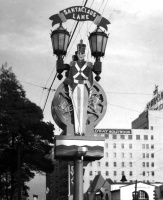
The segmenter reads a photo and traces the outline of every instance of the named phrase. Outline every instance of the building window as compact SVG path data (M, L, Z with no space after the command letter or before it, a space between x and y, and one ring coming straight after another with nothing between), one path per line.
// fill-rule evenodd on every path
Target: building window
M113 135L113 139L117 139L117 135Z
M109 134L105 134L105 138L108 139L109 138Z
M131 170L129 173L129 176L132 176L133 174Z
M149 158L149 153L146 153L146 158Z
M148 135L144 135L144 140L148 140Z
M132 162L129 162L129 166L132 167Z
M96 172L98 173L99 176L101 173L101 171Z
M145 149L145 144L142 144L142 149Z
M151 147L151 149L154 149L154 144L152 144Z
M116 167L117 165L116 161L115 163L114 161L113 166Z
M146 149L149 149L149 144L146 144Z
M132 153L129 153L129 157L132 158Z
M145 158L145 153L142 153L142 158Z
M113 147L115 150L116 146L116 143L113 143Z
M143 171L142 175L145 176L145 171Z
M122 165L123 168L125 165L125 163L124 162L121 163Z
M145 167L145 162L142 162L142 166Z
M99 162L97 163L100 168L100 164L102 163Z
M121 174L124 175L124 171L122 171Z
M109 172L107 171L105 173L107 177L109 174Z
M136 140L140 140L140 135L136 135Z
M107 151L106 154L107 159L109 157Z
M140 190L139 193L139 198L142 199L147 199L147 196L145 192Z
M109 165L108 161L107 163L106 161L105 166L108 167Z
M105 147L108 148L108 143L105 143Z
M121 156L122 154L122 158L124 158L124 153L122 151Z
M89 175L92 176L92 171L91 172L90 170Z
M132 144L129 144L129 149L132 149Z
M128 135L128 139L131 140L132 140L132 135Z
M155 127L151 126L151 130L155 129L153 128Z
M146 162L146 167L149 167L149 162Z
M154 171L153 172L152 170L151 175L154 176Z
M151 136L151 140L154 140L154 136L152 134Z
M125 135L120 135L121 140L122 139L125 139Z
M151 153L151 158L154 158L154 153Z
M154 162L152 162L151 165L151 167L154 167Z
M121 148L124 149L124 144L121 144Z
M116 157L116 153L114 151L113 155L115 159Z
M117 174L116 170L115 172L114 170L114 176L118 175Z

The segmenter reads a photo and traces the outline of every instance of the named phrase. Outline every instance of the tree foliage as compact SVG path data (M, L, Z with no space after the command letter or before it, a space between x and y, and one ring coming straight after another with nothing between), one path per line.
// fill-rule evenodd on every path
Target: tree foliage
M43 122L43 113L40 107L26 98L26 94L22 86L12 71L12 68L8 68L6 63L0 69L0 189L0 196L5 196L6 199L14 199L15 193L17 191L21 188L22 191L24 187L24 195L27 195L27 189L26 183L34 177L34 172L41 173L48 172L52 172L53 166L51 159L47 158L51 150L51 146L50 143L53 143L53 133L54 129L53 125L49 122Z

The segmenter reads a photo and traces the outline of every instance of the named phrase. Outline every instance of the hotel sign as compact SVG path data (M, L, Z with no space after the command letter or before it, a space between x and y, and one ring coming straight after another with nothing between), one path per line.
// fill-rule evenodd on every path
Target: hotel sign
M95 129L94 132L100 134L131 134L131 129Z
M53 15L48 19L52 20L52 26L53 26L58 23L62 23L68 21L66 20L70 19L78 21L93 21L97 26L101 26L107 30L107 25L111 23L110 22L99 14L99 13L87 7L81 6L73 6L75 7L70 7L60 11L58 14Z
M157 92L150 102L148 102L146 106L146 110L159 110L163 109L163 91L159 91L161 92Z

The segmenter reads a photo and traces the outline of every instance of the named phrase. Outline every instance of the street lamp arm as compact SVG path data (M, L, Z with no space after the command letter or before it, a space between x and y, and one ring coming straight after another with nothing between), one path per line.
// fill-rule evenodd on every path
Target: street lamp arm
M96 75L96 78L95 76L96 81L99 81L101 79L99 75L101 73L102 69L102 63L100 62L100 58L99 60L96 60L93 66L93 71Z

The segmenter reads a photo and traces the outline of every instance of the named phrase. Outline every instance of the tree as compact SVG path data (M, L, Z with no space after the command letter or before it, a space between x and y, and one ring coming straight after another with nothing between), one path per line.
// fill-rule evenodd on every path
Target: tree
M54 126L49 122L43 122L43 113L40 107L26 98L26 94L22 86L12 71L12 68L8 68L6 62L0 69L0 137L0 197L4 195L6 199L12 200L16 194L20 200L22 192L27 196L27 189L26 183L34 177L34 172L39 173L50 173L53 169L53 165L51 159L47 156L50 154L51 148L50 143L53 143L53 136Z

